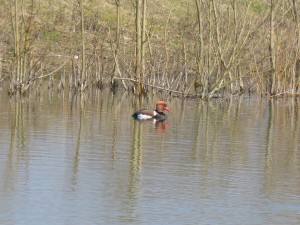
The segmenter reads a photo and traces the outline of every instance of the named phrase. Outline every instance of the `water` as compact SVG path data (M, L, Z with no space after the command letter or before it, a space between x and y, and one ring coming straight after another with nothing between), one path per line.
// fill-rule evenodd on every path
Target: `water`
M173 99L168 101L173 110L166 122L161 124L135 122L130 116L134 111L134 97L120 93L114 96L109 93L101 92L80 98L54 93L37 95L33 93L29 98L8 98L3 88L0 92L0 224L8 225L13 224L126 224L300 224L300 134L299 101L291 99L283 99L270 101L254 97L240 97L224 101L214 100L209 103L197 100L187 100ZM144 106L151 106L159 98L155 97L144 101Z

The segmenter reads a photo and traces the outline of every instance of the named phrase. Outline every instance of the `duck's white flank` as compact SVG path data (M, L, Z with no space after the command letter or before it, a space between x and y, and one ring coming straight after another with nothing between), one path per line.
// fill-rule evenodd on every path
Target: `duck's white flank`
M152 117L152 116L144 114L138 114L137 117L139 120L144 120L153 118ZM158 115L157 114L156 110L155 112L154 110L154 116Z

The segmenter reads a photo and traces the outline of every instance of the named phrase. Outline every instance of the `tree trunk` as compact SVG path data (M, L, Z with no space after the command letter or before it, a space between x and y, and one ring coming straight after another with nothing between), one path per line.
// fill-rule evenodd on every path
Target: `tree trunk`
M300 83L300 23L298 15L298 10L299 12L298 6L296 2L296 0L293 0L293 11L296 29L296 54L294 68L293 77L292 92L293 94L297 94Z
M147 1L145 0L136 0L136 61L135 76L136 74L135 81L136 79L135 90L138 96L144 93L143 88L143 79L145 71L144 48L145 50L146 29L146 12L147 6L146 8Z
M142 18L142 22L141 39L141 68L142 82L145 75L145 52L146 34L146 20L147 4L147 0L143 0Z
M120 73L121 76L118 63L119 63L119 52L120 44L121 26L121 0L115 0L115 2L117 9L116 29L116 34L115 41L116 47L113 51L115 63L114 64L113 72L111 76L111 87L113 90L118 87L118 84L114 78L117 76L117 73ZM124 80L123 83L124 85ZM112 47L112 44L111 45Z
M136 58L135 77L136 82L135 85L135 90L138 96L139 95L140 95L142 91L141 88L142 87L141 82L141 41L141 1L143 0L136 0L136 17L135 21L136 29Z
M16 82L20 82L21 78L20 73L20 48L19 31L19 19L18 17L19 13L18 0L15 0L15 8L14 29L14 49L15 47L14 51L16 60L16 66L15 77L18 78L14 81Z
M194 0L196 1L197 15L198 28L197 51L197 77L194 85L195 87L195 91L198 92L197 88L202 87L202 98L205 98L207 95L208 84L207 79L207 75L203 75L203 65L202 61L203 55L203 39L202 12L202 4L201 0Z
M84 19L83 2L85 0L80 0L80 4L81 20L81 54L82 60L81 77L81 81L80 86L81 84L80 90L83 91L85 90L86 84L86 70L85 53L85 43L84 26Z
M270 96L274 94L275 92L275 87L274 83L276 74L275 55L275 27L274 23L275 5L274 0L271 0L270 3L270 21L269 48L270 69L270 73L268 75L268 93Z

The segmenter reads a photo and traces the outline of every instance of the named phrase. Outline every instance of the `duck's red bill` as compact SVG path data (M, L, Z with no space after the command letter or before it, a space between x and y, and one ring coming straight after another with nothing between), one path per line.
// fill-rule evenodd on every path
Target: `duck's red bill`
M172 112L171 108L167 107L165 107L165 110L169 112Z

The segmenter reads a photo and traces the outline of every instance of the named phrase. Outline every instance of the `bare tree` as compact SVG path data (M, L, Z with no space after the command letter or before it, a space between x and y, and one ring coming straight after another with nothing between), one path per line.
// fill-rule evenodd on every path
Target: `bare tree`
M12 24L14 40L14 54L12 82L11 83L9 93L13 94L17 93L24 94L32 84L32 80L29 76L29 71L33 69L30 68L30 64L34 64L28 59L31 53L31 48L33 45L34 39L32 30L34 17L34 0L31 0L30 8L28 12L25 13L25 4L22 0L21 6L19 0L14 0L14 6L11 5L12 20Z

